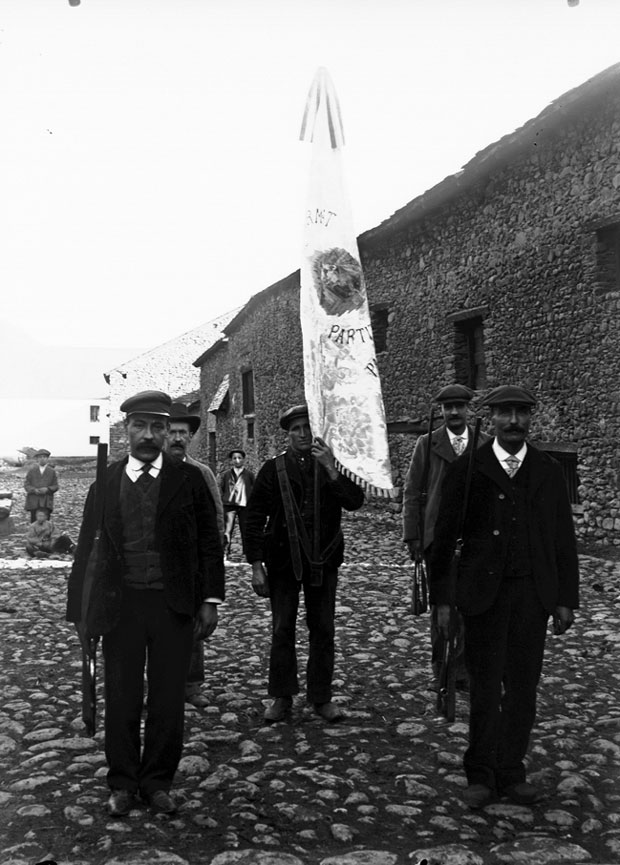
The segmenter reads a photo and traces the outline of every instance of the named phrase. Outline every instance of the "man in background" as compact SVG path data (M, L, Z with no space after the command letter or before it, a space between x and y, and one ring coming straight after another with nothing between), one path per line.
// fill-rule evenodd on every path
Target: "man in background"
M429 571L437 516L440 504L442 485L448 466L462 454L471 452L473 441L473 428L467 424L467 414L474 392L462 385L454 384L442 388L433 399L440 406L443 422L437 429L419 437L416 443L403 490L403 537L413 561L422 554ZM438 681L443 653L443 636L437 625L437 609L432 605L430 613L430 631L434 687L438 687ZM456 613L454 625L456 629L456 675L457 687L463 689L467 687L463 640L463 622ZM423 516L423 535L420 534L422 496L427 493ZM488 440L490 436L480 433L479 445ZM429 455L428 441L429 434L431 438Z
M245 550L245 522L246 508L255 480L254 474L245 467L246 452L239 447L229 452L230 467L220 476L220 489L225 515L225 544L229 555L230 551L235 522L238 521L243 550Z
M53 498L59 487L55 469L48 465L50 451L45 449L39 449L33 456L37 464L29 469L25 478L24 487L26 491L25 510L29 511L31 524L36 521L36 511L41 508L45 509L49 520L53 510Z
M199 416L190 414L187 407L182 403L172 403L167 445L169 454L198 468L203 476L215 507L218 530L222 546L224 542L224 513L218 484L215 476L209 466L193 458L188 452L189 445L200 426L201 420ZM185 687L185 701L200 709L208 705L208 699L201 691L205 680L204 657L204 640L195 638L193 645L191 659Z

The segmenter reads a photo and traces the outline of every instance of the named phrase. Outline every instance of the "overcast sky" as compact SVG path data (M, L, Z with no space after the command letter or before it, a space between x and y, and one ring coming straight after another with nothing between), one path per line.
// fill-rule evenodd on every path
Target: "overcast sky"
M307 92L318 66L326 66L338 91L347 142L344 159L357 233L367 230L465 164L478 151L525 123L554 99L620 59L620 0L583 0L572 9L566 0L82 0L77 8L65 0L2 0L0 7L0 326L18 326L41 343L82 346L155 346L247 301L251 296L298 267L309 148L297 140Z

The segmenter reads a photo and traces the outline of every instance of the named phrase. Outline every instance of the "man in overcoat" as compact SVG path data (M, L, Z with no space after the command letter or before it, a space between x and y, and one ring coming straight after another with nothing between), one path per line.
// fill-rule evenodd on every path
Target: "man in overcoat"
M467 422L468 409L474 394L468 387L457 384L442 387L433 400L440 405L443 422L437 429L419 437L415 446L403 489L403 539L413 560L422 554L429 570L435 527L441 496L441 488L447 467L464 453L470 454L473 443L473 429ZM443 653L443 635L437 624L437 609L432 605L430 613L431 656L434 679L437 687ZM465 668L463 626L462 620L457 612L453 623L456 630L456 679L458 688L465 688L467 684L467 674ZM422 506L424 511L423 518L423 537L420 536L420 513ZM488 440L489 436L481 432L478 441L479 445ZM430 454L427 468L428 438L431 434ZM426 504L422 504L426 476Z
M553 616L555 634L564 633L574 620L573 610L578 606L578 566L574 528L567 488L559 463L526 442L535 398L526 388L508 385L493 389L481 404L490 407L495 437L478 449L474 457L468 508L462 536L464 543L456 579L451 575L450 560L455 544L460 511L465 494L468 459L459 459L447 470L435 532L430 575L430 601L438 606L438 624L448 636L451 604L457 607L464 619L466 662L470 680L469 745L463 758L468 784L463 801L472 808L481 808L502 794L518 804L530 804L540 799L540 791L526 780L524 761L536 712L536 692L541 672L548 619Z
M332 451L323 440L312 436L306 405L296 405L284 412L280 418L280 426L287 431L289 444L285 453L269 460L261 467L248 505L246 519L246 557L252 568L252 585L258 596L270 597L272 617L272 638L270 654L268 693L274 699L263 715L268 723L282 720L291 709L293 696L299 691L295 645L296 622L300 592L303 588L309 634L309 651L306 680L307 698L319 715L330 723L340 720L343 714L338 705L332 701L332 682L334 665L335 605L338 570L344 556L344 541L341 529L341 509L352 511L360 508L364 500L363 491L336 469ZM319 495L319 555L314 559L315 498ZM315 487L315 463L318 464L318 487Z
M46 509L48 520L53 510L53 498L59 487L58 481L55 469L48 465L48 461L51 454L48 449L39 449L33 456L37 464L29 469L25 477L24 486L26 491L25 510L30 511L31 523L35 522L37 509Z
M224 599L224 567L214 505L199 469L162 453L168 431L171 397L159 391L145 391L123 402L130 455L108 466L100 560L94 576L88 614L89 634L102 635L105 676L105 750L108 766L107 781L111 791L107 806L112 817L129 814L138 792L154 811L173 814L177 807L169 792L182 752L184 713L184 691L193 638L210 636L217 624L217 605ZM82 590L95 533L95 484L88 493L75 560L68 586L67 619L83 627ZM140 742L140 725L143 706L145 663L148 686L148 700L143 749Z
M172 403L167 446L168 452L174 457L197 467L201 472L214 503L219 534L222 544L224 543L224 512L217 479L209 466L197 460L188 453L189 445L200 426L201 420L199 416L190 414L185 403ZM204 657L204 640L196 638L193 645L191 659L186 683L185 700L199 709L208 705L208 699L201 691L201 687L205 680Z

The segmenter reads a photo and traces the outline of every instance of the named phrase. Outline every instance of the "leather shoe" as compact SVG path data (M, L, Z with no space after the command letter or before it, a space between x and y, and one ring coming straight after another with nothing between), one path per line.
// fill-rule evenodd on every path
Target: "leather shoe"
M185 702L190 704L198 708L203 708L209 705L209 700L204 694L200 693L196 693L194 694L186 694L185 698Z
M524 805L529 805L539 801L542 797L541 791L533 785L525 781L519 783L513 784L503 789L502 793L514 803Z
M117 817L127 816L135 804L135 796L131 791L123 789L113 789L110 794L107 804L107 809L110 816Z
M270 706L264 711L264 720L269 723L273 723L283 720L290 711L292 706L292 697L288 696L276 698Z
M483 808L490 803L493 797L493 790L485 785L481 784L474 784L467 787L463 794L463 800L466 805L473 809L479 809Z
M176 812L177 806L171 796L165 791L160 789L153 792L146 797L148 803L152 810L157 813L172 814Z
M314 704L315 712L321 716L325 720L330 723L338 722L344 718L344 713L336 703L330 701L325 703L320 703Z

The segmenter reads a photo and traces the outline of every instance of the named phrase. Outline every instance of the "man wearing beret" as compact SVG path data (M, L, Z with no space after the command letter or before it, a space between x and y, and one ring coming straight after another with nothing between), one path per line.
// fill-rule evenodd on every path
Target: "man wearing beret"
M309 652L306 676L307 700L325 721L334 722L342 718L342 711L332 699L332 681L334 665L334 619L338 567L343 562L344 542L340 526L342 508L352 511L361 507L364 497L361 489L336 469L332 451L321 438L313 438L306 405L296 405L284 412L280 418L280 426L288 433L288 447L284 454L268 460L259 471L246 514L246 559L252 566L252 585L257 595L270 598L272 615L272 638L270 654L268 691L274 702L265 711L265 720L270 723L283 720L290 711L293 696L299 692L295 643L295 635L299 593L303 588L309 634ZM316 505L320 516L318 553L313 543Z
M235 522L237 518L242 545L244 544L246 507L252 491L255 480L254 473L245 466L246 452L240 448L235 448L229 452L230 468L223 472L219 480L220 491L225 513L225 544L230 552L232 537Z
M130 455L108 467L99 563L94 575L88 610L88 636L102 635L105 673L105 752L108 765L109 813L117 818L130 813L137 793L157 812L172 814L177 808L169 792L182 753L185 681L194 637L207 638L217 626L217 606L224 598L224 566L214 504L199 469L162 453L168 432L171 398L160 391L145 391L122 403ZM82 594L89 557L96 530L94 484L88 494L74 565L69 579L67 619L78 624L78 631L83 634ZM140 724L143 707L145 663L148 686L148 699L143 748L140 742Z
M441 496L441 488L447 467L464 453L470 454L473 443L473 428L467 424L468 407L474 395L470 388L455 383L442 388L433 400L440 405L443 423L438 429L418 437L403 488L403 537L413 561L422 554L429 570L435 527ZM444 637L437 625L437 611L433 605L430 616L431 656L434 679L437 688L443 652ZM463 641L463 623L458 613L453 624L456 630L456 673L457 687L463 689L467 688L467 675L465 667ZM423 517L423 537L420 536L420 512L424 490L426 494ZM428 440L430 434L431 440L429 463L427 468ZM490 437L483 433L479 437L479 445Z
M37 509L44 509L47 513L48 520L53 510L53 498L59 487L56 472L48 463L51 451L44 449L39 449L33 456L37 464L28 470L24 483L26 492L25 509L30 512L31 523L35 522Z
M201 423L201 418L197 415L190 414L184 403L172 403L167 444L167 450L174 457L200 469L215 507L218 530L221 542L224 543L224 513L218 484L215 475L209 466L193 458L188 452L188 448ZM204 640L196 638L193 645L185 692L185 701L200 709L208 705L208 698L200 691L205 679L204 662Z
M523 387L508 385L493 389L481 404L490 408L495 437L480 447L474 457L469 500L462 538L464 542L455 586L451 584L450 561L466 486L467 460L458 460L447 470L435 532L430 575L430 601L438 606L438 623L447 636L451 604L462 613L465 629L465 653L470 682L469 744L463 759L468 784L463 801L472 808L481 808L502 795L523 806L538 801L541 792L526 780L524 761L536 711L536 693L542 667L548 617L553 616L555 634L563 634L574 620L573 610L578 606L578 566L575 535L567 488L559 463L526 442L535 398Z

